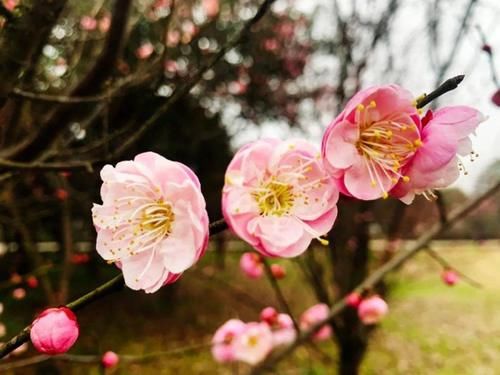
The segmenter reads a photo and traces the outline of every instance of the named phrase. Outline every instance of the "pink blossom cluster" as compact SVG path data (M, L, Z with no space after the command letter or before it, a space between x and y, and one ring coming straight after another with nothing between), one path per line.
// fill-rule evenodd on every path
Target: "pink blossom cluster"
M237 319L232 319L223 324L215 333L212 340L212 354L215 360L220 363L226 363L239 361L254 365L258 363L266 357L275 347L291 343L296 337L296 331L291 317L286 314L280 313L275 309L270 307L263 309L260 315L260 321L246 323Z

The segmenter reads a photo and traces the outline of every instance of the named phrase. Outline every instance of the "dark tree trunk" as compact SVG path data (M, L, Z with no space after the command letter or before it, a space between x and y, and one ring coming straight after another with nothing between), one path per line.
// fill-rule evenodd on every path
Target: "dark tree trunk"
M372 202L362 202L345 199L339 207L342 211L338 217L343 218L338 221L330 234L331 260L334 272L333 279L337 294L340 298L344 297L368 275L369 251L369 226L373 216L371 212ZM348 308L339 314L333 325L337 343L339 347L340 357L338 369L340 375L353 375L357 374L367 348L368 336L370 328L362 324L358 318L356 309Z
M353 337L352 338L339 342L340 348L340 359L338 363L338 371L339 375L358 375L360 367L367 348L366 342Z

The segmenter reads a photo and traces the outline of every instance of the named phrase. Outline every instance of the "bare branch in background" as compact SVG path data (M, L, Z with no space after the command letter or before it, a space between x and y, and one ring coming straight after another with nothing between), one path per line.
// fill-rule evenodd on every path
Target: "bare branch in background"
M429 245L424 248L426 253L440 264L444 268L442 269L452 270L462 278L466 282L472 286L476 288L483 288L482 284L476 281L459 270L454 266L450 264L447 260L434 250Z

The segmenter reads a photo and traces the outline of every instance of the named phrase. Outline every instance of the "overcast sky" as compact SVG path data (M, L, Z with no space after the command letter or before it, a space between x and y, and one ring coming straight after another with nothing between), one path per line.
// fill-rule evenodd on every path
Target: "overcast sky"
M466 78L459 88L441 99L440 106L461 104L476 107L488 116L488 120L480 126L473 140L474 149L481 156L472 163L465 161L468 176L461 176L456 185L469 193L473 193L475 184L481 172L496 159L500 159L500 108L491 103L491 98L496 89L492 79L486 54L481 52L481 45L479 34L474 30L474 26L481 25L494 51L498 50L495 59L495 65L500 75L500 0L479 0L473 14L471 25L472 29L464 39L456 57L445 77L450 77L460 74L466 74ZM395 67L394 80L411 91L417 96L434 88L434 74L429 74L428 51L425 29L427 23L425 1L419 0L403 0L391 32L391 40L396 49L400 48L401 53L395 56ZM443 47L436 53L443 58L447 56L469 0L443 0L444 15L440 31ZM323 6L322 11L317 13L313 27L314 36L318 38L328 36L334 31L332 0L292 0L300 11L311 14L317 6ZM256 128L249 127L235 139L236 144L242 144L262 136L289 137L303 134L288 128L287 124L268 123ZM328 116L318 120L318 124L311 125L304 136L319 144L322 133L330 120ZM376 67L368 70L364 78L363 86L390 83L382 79ZM357 3L366 7L367 12L376 11L376 7L384 4L383 0L362 0ZM314 60L314 65L330 66L332 77L336 72L333 60L324 57ZM354 2L351 0L339 0L339 4L347 9ZM397 76L397 70L410 73ZM278 0L277 6L283 3L289 0Z

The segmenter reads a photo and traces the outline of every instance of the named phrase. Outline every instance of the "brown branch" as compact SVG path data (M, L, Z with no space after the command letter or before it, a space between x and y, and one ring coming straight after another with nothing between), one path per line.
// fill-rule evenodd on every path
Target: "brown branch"
M268 261L263 256L261 260L266 274L266 275L270 283L276 297L280 305L281 310L288 314L292 320L295 329L298 334L300 332L300 328L282 291L277 280L274 276Z
M132 0L115 0L112 19L110 29L107 35L104 48L93 67L73 90L70 95L80 97L95 94L110 76L115 67L124 43L128 21L129 13L132 4ZM58 135L65 129L69 118L73 115L77 108L75 105L67 104L56 108L45 123L40 126L39 130L27 139L4 153L10 159L14 159L18 161L23 161L34 160L56 140Z
M362 282L358 286L354 288L352 292L362 293L371 288L384 279L387 274L397 269L421 250L428 246L431 241L438 237L452 226L476 209L482 202L497 192L500 188L500 180L495 185L479 196L473 199L449 215L448 222L436 224L433 228L423 235L411 246L397 255L373 272ZM281 350L274 352L258 365L251 370L252 375L259 374L266 370L272 369L276 364L285 358L301 345L305 343L313 336L316 331L329 322L346 307L345 299L341 299L334 304L331 308L328 317L300 334L293 343Z
M40 46L45 44L46 40L65 5L68 0L39 0L27 3L31 5L22 4L22 7L12 14L11 20L7 24L6 28L2 30L0 56L0 77L2 80L0 87L0 98L5 98L20 78L23 72L30 67L33 58Z
M187 83L179 88L176 88L172 95L166 101L152 116L130 135L130 137L115 151L114 156L119 157L141 138L145 133L155 125L160 118L172 108L175 103L188 94L191 90L202 78L205 72L209 70L221 60L227 52L238 45L243 39L249 35L253 26L261 20L275 0L264 0L255 15L250 20L246 22L242 29L223 46L209 61L204 64L189 78Z
M467 28L469 19L472 15L474 7L478 0L470 0L462 18L460 26L455 38L453 45L447 58L445 62L441 65L436 77L435 85L439 84L441 82L448 71L452 63L455 59L455 57L463 40L463 35Z
M15 361L6 364L0 365L0 372L21 368L34 365L53 359L68 362L94 364L100 364L102 359L102 354L92 355L63 354L54 356L44 355L39 355L28 358ZM120 361L131 363L143 362L169 356L172 356L209 348L213 345L210 341L205 343L175 347L170 350L149 353L141 355L119 354Z
M121 289L124 285L123 275L121 274L105 283L79 298L66 305L69 308L74 311L78 311L89 304L113 292ZM31 325L29 325L2 346L0 346L0 358L2 358L29 340L29 336L31 328ZM226 229L227 225L223 219L219 220L209 224L209 232L211 236L216 234Z
M104 164L102 160L71 161L63 162L50 162L46 163L40 162L20 162L5 160L0 159L0 168L7 170L12 170L47 171L77 169L84 169L91 173L93 170L93 166L97 164Z

